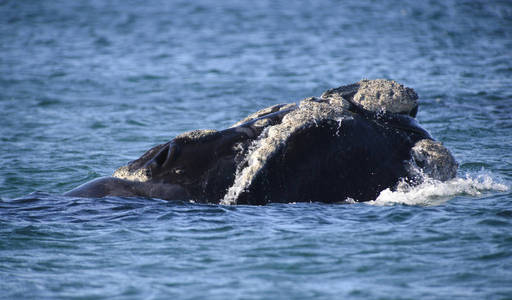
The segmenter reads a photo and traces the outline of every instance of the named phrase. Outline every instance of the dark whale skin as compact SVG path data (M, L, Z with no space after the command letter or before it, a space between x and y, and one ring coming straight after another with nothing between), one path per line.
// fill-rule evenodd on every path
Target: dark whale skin
M279 104L260 110L225 130L195 130L180 135L168 142L151 148L139 158L116 170L112 177L99 178L67 192L66 196L81 197L130 196L157 198L168 200L189 200L206 203L263 205L278 202L343 202L347 200L368 201L376 199L382 190L395 188L402 180L414 185L421 182L425 175L437 180L445 181L455 177L458 165L451 153L439 142L434 141L431 135L416 122L415 116L418 110L416 92L391 81L382 80L368 81L364 80L358 83L329 90L319 98L313 97L304 99L298 104ZM379 105L376 110L368 110L368 101L373 96ZM392 112L386 108L400 109L404 111Z
M248 189L239 196L237 204L254 204L261 205L273 202L309 202L313 201L326 202L340 202L350 198L359 201L367 201L376 199L380 192L389 187L393 187L403 178L409 175L407 162L411 159L410 149L418 141L429 137L426 134L414 129L410 130L397 129L376 121L369 120L355 113L352 118L345 120L340 123L326 120L315 126L296 132L287 140L286 145L280 152L270 158L264 171L259 174Z

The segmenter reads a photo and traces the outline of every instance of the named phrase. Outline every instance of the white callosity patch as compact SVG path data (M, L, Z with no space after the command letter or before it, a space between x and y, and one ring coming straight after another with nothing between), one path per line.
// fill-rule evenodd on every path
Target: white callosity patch
M351 105L341 94L337 93L333 93L326 96L321 100L319 101L322 101L323 100L328 102L335 106L340 107L344 109L349 109ZM311 97L313 98L307 98L314 101L317 98Z
M365 109L376 112L382 111L395 113L408 114L418 105L417 101L418 97L414 90L404 86L394 81L382 79L378 79L374 80L363 80L358 82L359 86L357 91L353 97L353 101L360 104Z
M129 166L122 166L115 171L112 176L113 177L126 180L140 182L145 182L150 180L151 178L151 172L148 168L143 168L132 170L129 169Z
M447 148L440 142L433 141L428 139L424 139L417 142L411 150L412 162L415 165L419 167L424 174L433 179L444 181L455 177L458 167L458 165L455 159Z
M383 112L397 113L402 114L409 115L414 117L418 104L418 97L416 93L413 89L404 86L394 81L383 79L378 79L374 80L362 80L356 83L328 90L322 94L321 98L326 99L331 99L336 98L349 100L367 110L378 113Z
M273 126L267 127L258 138L254 141L249 150L245 160L246 164L242 164L246 166L237 172L234 183L228 190L224 198L220 203L227 205L236 204L238 197L241 193L249 188L253 180L261 170L263 170L267 161L283 147L284 147L289 137L296 131L313 126L317 126L320 121L325 120L331 120L337 122L351 116L343 107L341 100L335 100L320 102L314 101L314 98L310 98L301 102L298 108L285 116L280 124Z

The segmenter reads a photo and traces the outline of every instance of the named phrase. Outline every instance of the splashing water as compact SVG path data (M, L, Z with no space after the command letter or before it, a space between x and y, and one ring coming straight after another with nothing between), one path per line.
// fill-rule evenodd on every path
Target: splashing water
M485 191L494 191L505 192L509 190L509 185L487 173L474 174L474 175L467 173L464 178L458 177L445 182L426 178L422 184L414 186L404 183L398 185L397 191L391 191L389 188L382 191L379 195L376 200L368 202L369 204L382 206L385 205L402 204L409 205L439 205L444 203L454 197L460 195L478 196Z

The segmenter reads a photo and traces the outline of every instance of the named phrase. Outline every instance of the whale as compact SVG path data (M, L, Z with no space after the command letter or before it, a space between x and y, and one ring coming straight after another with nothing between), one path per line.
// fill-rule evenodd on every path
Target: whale
M265 205L271 203L310 202L338 203L349 200L360 202L375 200L384 189L396 189L400 183L419 184L427 178L443 181L456 177L458 164L449 150L440 142L435 140L428 131L421 127L415 118L418 111L418 97L415 91L392 80L377 79L363 81L328 90L319 97L308 97L296 103L277 104L258 111L223 130L202 129L183 133L162 144L157 145L148 150L138 158L115 170L112 176L97 178L65 193L64 196L97 198L109 196L157 198L167 200L189 200L201 203L251 205Z

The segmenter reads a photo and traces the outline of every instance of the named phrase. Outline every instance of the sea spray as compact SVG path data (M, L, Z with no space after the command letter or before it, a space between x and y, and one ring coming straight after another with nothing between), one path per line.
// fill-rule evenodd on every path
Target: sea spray
M420 184L415 186L402 182L395 191L388 189L383 190L379 195L376 200L367 203L374 205L391 205L395 204L416 205L437 205L442 204L454 197L467 195L474 196L478 196L487 191L505 192L510 189L510 185L495 177L490 174L485 173L475 174L471 174L467 173L463 178L459 177L443 182L433 179L427 178Z

